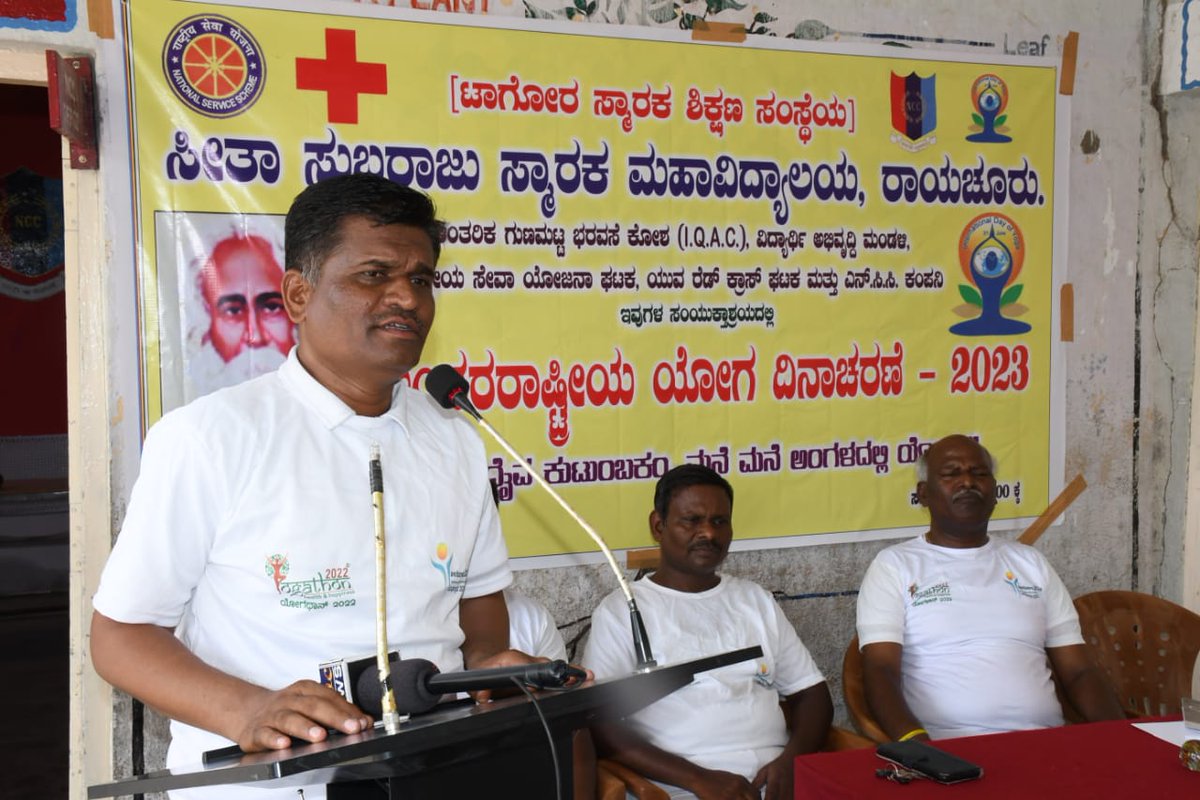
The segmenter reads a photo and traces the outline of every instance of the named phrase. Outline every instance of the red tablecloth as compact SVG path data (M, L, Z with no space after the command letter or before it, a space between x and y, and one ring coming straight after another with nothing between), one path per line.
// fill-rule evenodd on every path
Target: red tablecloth
M1133 798L1137 800L1200 799L1200 773L1188 771L1179 763L1178 747L1133 727L1130 722L1120 721L1073 725L1049 729L941 740L934 745L983 767L983 778L947 786L924 779L901 785L875 776L875 770L888 764L869 749L807 755L795 759L795 800L826 800L870 798L965 800L992 798L1011 800L1098 798Z

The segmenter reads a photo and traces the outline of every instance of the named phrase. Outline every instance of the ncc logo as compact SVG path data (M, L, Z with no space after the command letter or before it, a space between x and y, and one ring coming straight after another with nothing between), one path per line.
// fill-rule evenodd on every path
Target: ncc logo
M936 75L921 77L914 71L905 76L892 73L890 90L892 125L895 132L891 140L910 152L917 152L936 142L936 138L932 135L937 123L936 90Z

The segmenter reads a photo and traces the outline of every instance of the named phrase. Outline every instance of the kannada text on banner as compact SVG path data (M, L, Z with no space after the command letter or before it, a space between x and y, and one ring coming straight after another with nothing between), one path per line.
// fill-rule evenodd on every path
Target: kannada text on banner
M211 387L199 377L226 369L237 379L274 365L293 343L266 291L246 297L240 312L272 346L218 360L212 353L222 338L207 296L217 247L258 248L266 282L282 265L281 216L303 186L336 174L371 171L431 193L449 224L437 277L437 317L415 385L432 365L446 361L468 376L475 404L615 547L644 546L654 479L685 460L712 465L735 485L739 539L888 531L922 525L911 466L923 446L951 431L978 435L1000 460L998 520L1036 516L1054 488L1055 279L1058 104L1054 66L956 60L944 54L887 51L816 52L766 38L733 46L584 33L579 26L509 26L354 9L361 16L147 0L132 0L128 19L148 418ZM517 557L587 551L593 547L500 449L488 441L510 552Z

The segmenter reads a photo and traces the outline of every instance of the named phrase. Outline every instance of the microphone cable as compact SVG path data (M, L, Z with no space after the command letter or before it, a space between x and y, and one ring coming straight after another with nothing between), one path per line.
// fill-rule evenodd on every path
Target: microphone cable
M554 770L555 792L556 800L562 800L562 793L561 778L556 746L550 729L542 711L538 700L522 682L515 677L510 680L527 696L539 718L545 731L551 755Z

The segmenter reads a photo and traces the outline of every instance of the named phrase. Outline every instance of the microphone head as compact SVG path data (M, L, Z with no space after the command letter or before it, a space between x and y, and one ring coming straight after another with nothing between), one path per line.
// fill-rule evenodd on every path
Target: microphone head
M428 689L428 679L440 671L431 661L423 659L404 659L391 663L390 678L397 709L400 714L421 714L430 710L439 702L439 696ZM383 689L379 680L378 667L371 665L360 673L354 687L355 704L363 711L376 719L382 718L382 705Z
M427 390L438 402L441 406L447 409L452 409L456 407L455 399L457 395L464 394L469 399L469 385L465 378L449 364L442 364L432 368L425 378L425 386Z

